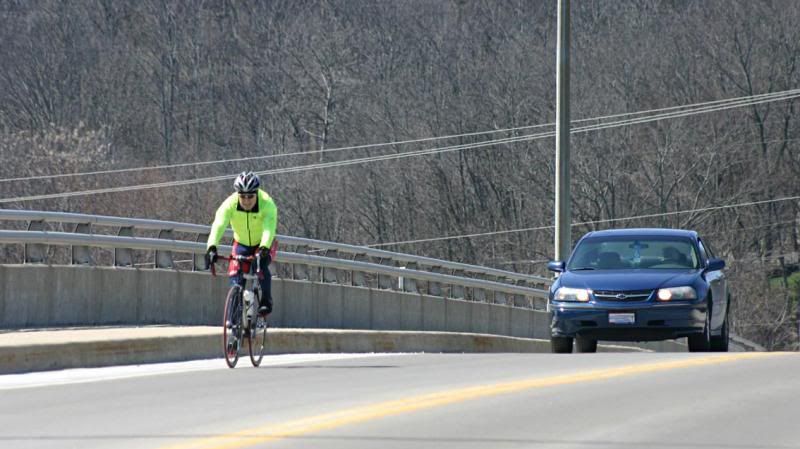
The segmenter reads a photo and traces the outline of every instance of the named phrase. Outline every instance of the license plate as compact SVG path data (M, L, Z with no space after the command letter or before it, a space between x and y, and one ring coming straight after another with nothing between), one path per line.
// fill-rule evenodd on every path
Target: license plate
M609 313L609 324L635 324L635 313Z

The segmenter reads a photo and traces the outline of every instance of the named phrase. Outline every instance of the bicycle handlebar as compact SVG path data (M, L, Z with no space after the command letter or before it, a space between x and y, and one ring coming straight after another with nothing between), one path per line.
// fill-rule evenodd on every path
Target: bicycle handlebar
M241 255L231 256L219 256L218 254L217 259L219 260L223 260L232 261L234 260L242 262L243 261L247 262L255 260L259 258L259 256L257 255L245 256Z
M229 256L224 256L218 255L217 260L235 261L242 262L249 262L256 261L256 273L261 273L260 260L260 255L258 254L248 256L241 255ZM215 263L211 263L210 268L212 276L216 276Z

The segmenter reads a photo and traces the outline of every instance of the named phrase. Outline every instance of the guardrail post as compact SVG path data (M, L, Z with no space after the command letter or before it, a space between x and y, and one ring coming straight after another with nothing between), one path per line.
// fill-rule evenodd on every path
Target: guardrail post
M472 288L472 300L479 302L487 302L487 293L485 289L479 288ZM487 280L488 276L480 275L476 275L475 277L483 280Z
M541 298L528 297L524 295L514 295L513 300L514 305L533 309L538 310L542 310L547 308L547 299ZM525 286L525 281L518 281L514 284L521 286Z
M351 282L353 286L368 287L368 281L367 277L364 272L360 271L351 271ZM369 256L362 254L355 254L353 258L354 261L369 262Z
M339 270L334 268L328 268L324 267L319 268L322 270L322 281L326 283L339 283L339 278L338 274ZM325 257L331 257L335 258L338 254L338 250L325 250Z
M205 262L205 254L193 253L193 264L192 271L209 271L211 267L207 268ZM201 242L205 243L208 239L208 234L198 234L195 240L197 242Z
M168 268L170 269L174 267L172 255L171 251L157 250L155 252L155 268ZM166 239L173 240L173 230L160 230L158 237L160 239Z
M404 278L401 289L403 291L413 293L418 293L417 282L414 278ZM405 268L411 270L417 270L417 263L413 262L410 262L406 264Z
M386 275L382 275L378 274L378 288L380 289L389 290L393 289L393 281L391 276ZM381 258L378 263L384 265L390 266L394 266L392 259L388 258Z
M24 263L45 263L47 249L44 244L32 243L24 244ZM28 229L30 231L45 231L45 222L42 220L34 220L29 222Z
M292 279L297 280L310 280L310 274L307 266L299 264L292 264ZM295 249L297 253L307 253L309 247L305 246L299 246Z
M463 286L457 285L452 285L450 292L452 298L459 299L465 299L465 290ZM452 274L458 277L464 277L464 270L454 270Z
M76 265L91 265L92 263L91 253L88 246L72 245L71 247L71 264ZM77 234L85 234L90 235L92 232L91 227L91 223L79 223L74 226L73 232Z
M434 281L427 281L427 294L434 296L444 296L443 291L442 284ZM442 274L443 272L442 268L438 266L430 266L430 271L435 273Z
M114 266L133 266L133 260L132 251L128 248L114 248ZM119 236L133 237L133 227L120 227L118 234Z

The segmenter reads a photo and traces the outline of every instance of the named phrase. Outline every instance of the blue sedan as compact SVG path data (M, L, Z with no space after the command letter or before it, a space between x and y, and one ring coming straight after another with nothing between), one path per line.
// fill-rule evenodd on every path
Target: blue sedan
M693 230L647 229L624 229L590 232L580 239L568 261L551 261L547 268L560 274L550 287L549 308L551 312L551 351L558 353L572 353L574 339L577 352L596 352L597 340L632 341L650 341L688 337L689 351L728 351L730 297L727 291L723 260L715 257L709 244Z

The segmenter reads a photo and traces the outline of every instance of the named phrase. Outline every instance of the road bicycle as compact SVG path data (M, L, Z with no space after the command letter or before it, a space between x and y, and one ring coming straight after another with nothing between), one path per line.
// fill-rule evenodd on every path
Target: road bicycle
M258 255L252 256L235 255L237 256L218 256L219 260L235 261L236 272L229 272L229 275L234 274L241 275L244 280L243 285L235 285L230 288L225 301L223 320L223 350L227 365L231 368L235 367L239 358L239 353L246 338L251 363L254 367L258 367L262 361L267 339L268 322L265 317L258 313L259 306L262 295L259 280L263 274ZM216 275L214 264L210 264L212 275ZM243 267L247 265L249 269L246 273ZM246 287L250 280L250 289Z

